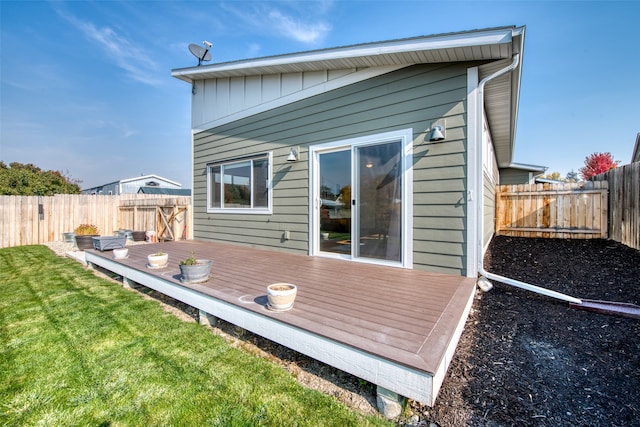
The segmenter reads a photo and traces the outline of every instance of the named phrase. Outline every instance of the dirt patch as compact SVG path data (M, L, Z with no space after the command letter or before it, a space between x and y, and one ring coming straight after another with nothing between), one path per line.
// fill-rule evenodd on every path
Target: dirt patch
M434 408L424 408L414 404L413 409L427 419L440 425L508 426L512 425L563 426L607 425L614 426L638 425L640 417L640 320L619 317L572 309L566 303L495 282L494 289L488 293L479 292L457 351ZM495 237L484 261L488 271L541 286L579 298L626 302L640 305L640 252L614 242L605 240L574 240Z

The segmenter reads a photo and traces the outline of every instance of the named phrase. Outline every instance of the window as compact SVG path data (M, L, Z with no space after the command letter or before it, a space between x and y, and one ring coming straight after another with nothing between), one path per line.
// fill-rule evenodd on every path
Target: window
M252 157L209 164L207 168L208 185L208 195L207 212L264 213L271 213L270 174L271 154L264 154Z

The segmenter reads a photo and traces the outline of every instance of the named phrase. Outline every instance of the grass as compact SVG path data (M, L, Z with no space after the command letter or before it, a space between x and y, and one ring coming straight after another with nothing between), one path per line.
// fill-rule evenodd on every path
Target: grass
M351 233L339 232L329 232L329 239L334 240L350 240L351 238Z
M57 256L43 245L0 249L0 426L64 425L126 426L131 425L214 426L327 426L392 425L377 417L365 417L350 410L330 397L301 386L281 368L265 360L232 347L201 325L183 322L163 310L157 302L144 299L110 281L97 276L74 261Z

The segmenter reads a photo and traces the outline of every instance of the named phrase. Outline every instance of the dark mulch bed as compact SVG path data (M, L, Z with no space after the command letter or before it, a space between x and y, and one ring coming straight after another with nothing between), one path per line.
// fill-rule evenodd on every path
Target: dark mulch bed
M640 320L571 309L567 303L495 282L494 289L487 293L479 292L457 351L434 408L412 408L430 421L443 426L461 425L492 426L530 425L541 426L621 426L640 425ZM487 254L485 268L491 272L558 291L579 298L627 302L640 305L640 252L612 241L516 238L494 237Z

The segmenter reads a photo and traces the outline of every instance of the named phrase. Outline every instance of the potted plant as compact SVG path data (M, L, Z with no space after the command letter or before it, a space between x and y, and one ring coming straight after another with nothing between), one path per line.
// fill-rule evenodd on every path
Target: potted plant
M146 232L144 231L132 231L132 237L133 241L139 242L141 241L145 241L146 237Z
M124 247L120 248L117 248L113 249L113 255L114 259L123 259L128 258L128 248Z
M179 262L179 265L181 273L181 281L184 283L201 283L206 282L209 278L213 261L208 259L197 259L194 252L192 252L191 256Z
M148 263L147 268L165 268L168 263L168 254L162 251L151 254L148 255Z
M287 283L276 283L268 286L267 288L268 308L275 311L285 311L291 309L297 294L297 288L295 285Z
M79 250L93 249L93 237L99 237L99 232L97 226L90 224L81 224L74 230L76 245Z

